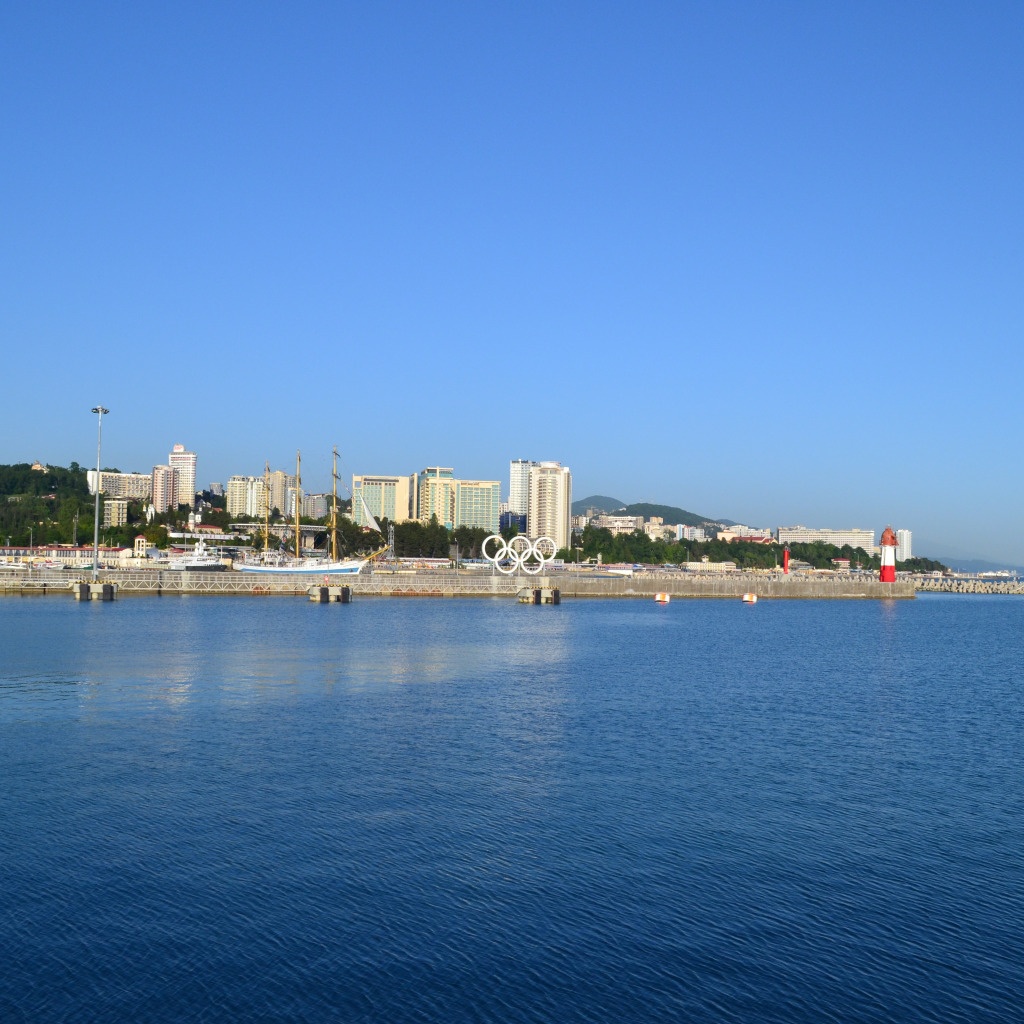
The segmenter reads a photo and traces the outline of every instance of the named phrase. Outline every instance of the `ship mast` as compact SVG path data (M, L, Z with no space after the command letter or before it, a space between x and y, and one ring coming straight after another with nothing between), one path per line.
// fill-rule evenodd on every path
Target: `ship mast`
M332 562L337 562L338 558L337 551L337 447L333 446L333 466L332 470L333 494L331 520L331 556Z
M264 492L265 517L264 532L263 560L266 561L269 545L269 528L270 506L269 469L269 461L265 461Z
M301 452L297 449L297 462L295 496L295 546L296 558L301 557L301 540L300 521L301 499L301 477L300 473L301 461Z

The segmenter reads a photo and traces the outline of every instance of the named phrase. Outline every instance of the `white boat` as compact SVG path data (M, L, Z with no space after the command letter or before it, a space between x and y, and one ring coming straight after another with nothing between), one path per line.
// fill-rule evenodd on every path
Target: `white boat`
M356 575L378 553L368 558L339 559L337 551L337 447L334 447L332 521L330 530L332 551L331 558L296 557L283 554L270 554L265 551L262 558L235 562L234 568L242 572L277 575L300 574L309 576ZM301 549L300 509L301 505L301 457L297 452L295 509L296 513L294 546L297 552ZM265 527L264 544L269 541L269 509L264 513L268 517ZM364 510L379 533L379 528L364 503Z
M188 551L180 556L170 559L167 566L168 570L187 571L219 571L225 568L220 556L208 552L204 540L200 539L198 543L192 551Z
M298 559L294 558L275 562L236 562L234 568L239 571L252 573L273 574L336 575L345 574L352 575L358 573L369 559L355 559L340 561L331 561L312 558Z

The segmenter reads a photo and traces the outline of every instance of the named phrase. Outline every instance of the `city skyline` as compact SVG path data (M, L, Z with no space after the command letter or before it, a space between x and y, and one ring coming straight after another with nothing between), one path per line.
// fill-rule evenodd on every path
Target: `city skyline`
M8 426L0 437L0 461L93 465L94 403L105 403L103 464L150 473L179 441L198 454L199 485L291 466L299 447L310 490L329 490L330 446L339 444L341 476L454 464L466 479L502 479L509 458L555 458L572 467L574 494L656 502L751 525L909 526L922 556L1002 559L1024 566L1014 390L1020 380L1023 113L1012 100L1024 83L1024 8L1008 3L941 9L864 3L853 9L690 4L629 8L600 2L486 10L463 4L366 9L343 5L249 11L242 25L230 7L9 9L0 41L6 145L0 317Z
M222 481L204 481L196 479L196 495L209 489L212 483L221 484L229 513L245 516L262 516L264 512L263 497L265 483L263 474L243 474L231 473L225 477L226 484ZM493 481L499 485L499 494L502 504L513 505L519 474L525 470L531 470L535 473L542 467L561 467L560 462L530 460L516 457L510 460L507 484L499 478ZM294 503L291 497L295 483L295 477L280 469L271 469L269 463L265 461L265 472L269 474L271 495L288 493L289 497L283 504L287 506L286 515L294 515ZM392 484L404 482L407 488L410 479L422 477L424 473L437 471L429 468L419 473L393 475L371 474L354 474L349 477L353 484L364 479L376 484L386 480ZM808 528L793 521L789 523L780 522L770 525L766 522L755 525L752 532L776 531L782 528L788 531L801 530L806 532ZM331 491L329 487L319 488L310 483L304 474L302 490L304 505L307 498L319 498ZM198 452L184 451L184 445L178 443L173 446L175 451L190 456L190 469L194 474ZM570 482L568 494L568 510L577 501L593 496L598 492L590 491L574 497ZM342 484L339 497L353 497L358 493L345 482L345 477L340 473ZM809 532L837 533L836 524L826 525L818 524ZM374 515L387 514L379 509L380 497L369 502ZM153 465L151 478L156 479L159 470L170 470L169 466ZM528 483L522 498L529 508L531 487ZM361 509L357 509L354 504L352 516L357 522L362 523ZM389 517L401 521L420 516L403 514ZM238 490L232 498L232 486L236 484L243 488L248 485L245 495ZM478 480L465 481L460 477L457 481L474 485L492 482ZM95 474L95 470L86 470L91 489ZM135 475L136 471L117 467L122 475ZM278 507L282 505L282 499L278 496L271 503ZM909 537L912 531L905 528L896 531ZM108 473L109 460L104 459L104 475ZM880 534L882 527L864 527ZM179 502L184 502L184 495L175 491ZM677 503L658 500L657 504L672 505ZM688 508L684 511L704 514L693 508ZM857 533L861 527L852 527L852 533ZM569 473L569 467L562 467L562 472ZM531 528L529 532L532 537L537 531ZM849 532L843 526L837 532ZM451 469L445 469L445 473L452 474ZM148 478L151 474L137 474ZM626 505L635 503L626 499ZM844 542L854 543L845 537ZM533 474L527 472L526 480ZM46 464L48 460L41 460L41 464ZM405 500L409 501L407 489ZM708 516L712 522L716 517ZM728 519L726 515L718 519ZM869 551L872 545L866 544ZM751 524L742 524L745 528ZM112 494L122 493L118 490Z

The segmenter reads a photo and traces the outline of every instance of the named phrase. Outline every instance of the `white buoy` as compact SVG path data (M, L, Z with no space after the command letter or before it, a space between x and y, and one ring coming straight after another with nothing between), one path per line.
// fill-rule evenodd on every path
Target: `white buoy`
M745 603L752 604L756 603L758 599L756 594L747 592L742 595L742 601Z
M670 595L666 592L658 592L655 597L656 603L663 604L668 604L670 601Z

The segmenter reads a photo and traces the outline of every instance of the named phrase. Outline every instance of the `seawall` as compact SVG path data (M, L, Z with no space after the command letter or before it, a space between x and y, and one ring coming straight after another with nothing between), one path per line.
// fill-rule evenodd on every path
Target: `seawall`
M907 581L888 584L855 576L822 578L758 574L598 576L568 572L539 576L510 576L472 572L422 573L408 574L364 573L354 576L330 576L330 586L350 585L354 595L408 597L514 597L523 588L558 587L563 598L652 598L661 591L675 598L738 598L747 592L761 599L907 599L915 597L915 583ZM99 579L116 584L119 596L143 595L166 596L189 595L306 596L309 588L326 584L324 576L294 575L262 576L240 572L103 571ZM75 574L52 571L0 575L0 593L71 595Z

